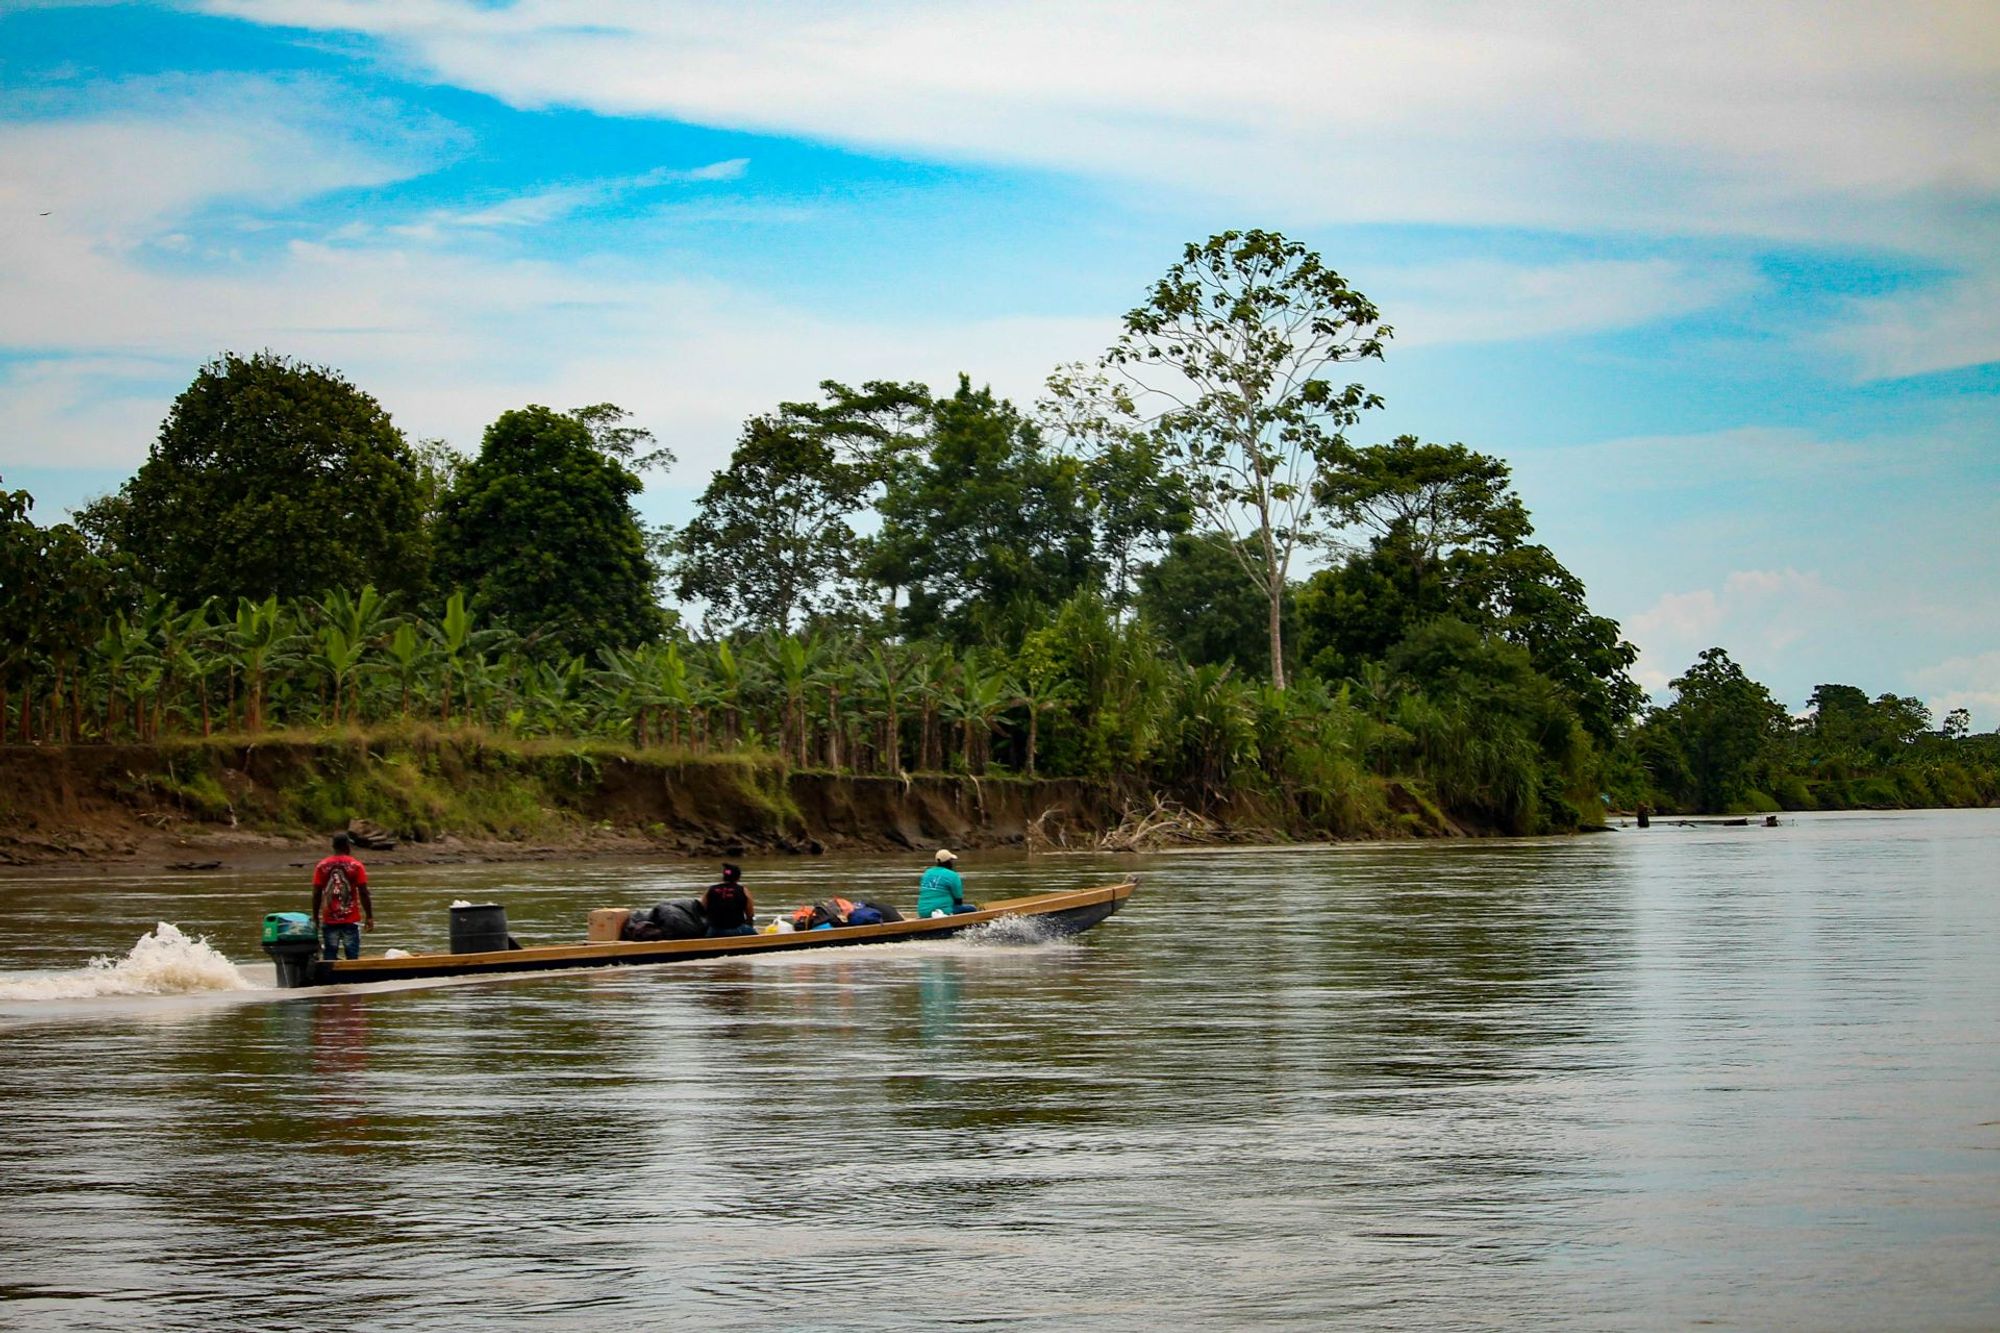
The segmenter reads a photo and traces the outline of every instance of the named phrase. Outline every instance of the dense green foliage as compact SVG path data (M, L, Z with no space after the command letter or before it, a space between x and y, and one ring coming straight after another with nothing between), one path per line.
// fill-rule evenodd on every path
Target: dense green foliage
M1117 381L1100 381L1095 395L1103 414L1142 423L1166 464L1182 476L1200 521L1232 539L1224 550L1243 553L1240 570L1265 596L1271 682L1284 688L1283 608L1294 556L1320 536L1316 491L1345 448L1345 430L1381 400L1359 384L1338 385L1326 376L1340 363L1381 358L1389 330L1374 305L1307 248L1274 232L1225 232L1185 248L1182 258L1152 287L1147 302L1126 314L1123 334L1100 363Z
M1036 427L1008 403L962 377L956 393L934 404L927 450L897 460L878 508L883 523L867 559L867 572L878 585L909 592L900 627L914 636L943 635L965 642L1011 644L1076 591L1099 583L1101 575L1082 466L1044 450Z
M331 369L304 365L267 352L246 359L228 353L203 368L172 406L147 461L119 492L84 510L79 522L133 563L147 584L177 598L296 596L326 587L369 583L412 595L429 588L430 562L427 511L435 483L381 406Z
M1162 558L1141 570L1136 604L1139 612L1183 658L1191 662L1233 665L1242 675L1253 677L1269 677L1268 605L1261 589L1240 575L1241 564L1258 560L1256 552L1231 551L1228 536L1214 532L1176 534ZM1286 614L1288 623L1295 623L1294 598L1288 591Z
M1935 729L1917 701L1825 684L1795 720L1718 648L1701 655L1654 710L1628 675L1636 653L1535 532L1505 462L1455 444L1351 445L1344 436L1374 395L1324 378L1330 368L1380 355L1387 332L1374 308L1296 243L1254 231L1191 246L1098 367L1060 370L1030 413L963 378L947 397L914 383L822 384L822 398L755 416L665 552L634 515L640 470L672 461L615 406L503 413L474 459L402 444L378 406L334 376L269 357L218 360L176 404L142 473L77 526L36 526L25 493L0 491L0 728L21 742L139 740L289 728L446 729L709 754L763 755L782 765L869 774L1010 772L1132 783L1202 806L1274 803L1332 834L1452 816L1472 826L1533 833L1599 822L1606 803L1694 811L1990 802L2000 793L2000 736L1970 736L1962 713ZM382 576L320 575L299 534L241 536L231 505L278 513L242 474L247 458L287 466L310 451L368 464L340 490L356 531L406 558ZM655 598L662 553L679 596L702 604L705 631L692 635ZM1288 570L1311 538L1325 565L1302 579ZM204 554L185 549L196 522L222 523ZM1141 382L1154 371L1179 377L1181 393Z
M1934 730L1929 710L1916 699L1885 693L1872 700L1857 686L1822 683L1812 694L1805 717L1793 719L1720 648L1711 648L1671 685L1678 695L1670 705L1652 711L1630 737L1633 768L1620 784L1631 801L1674 810L1704 812L1986 805L2000 799L2000 733L1969 735L1965 710L1955 710Z
M711 625L786 631L800 620L852 614L861 603L859 539L851 521L879 491L897 455L913 446L913 432L933 408L929 391L921 385L871 382L858 391L830 380L821 385L826 404L784 403L774 414L755 416L746 425L726 471L717 472L699 500L697 518L682 532L675 568L677 596L707 603Z
M652 592L657 573L631 502L641 488L640 479L600 445L584 417L533 406L505 413L486 431L480 454L457 469L437 516L438 572L446 585L472 589L472 608L565 651L586 653L654 641L668 623Z

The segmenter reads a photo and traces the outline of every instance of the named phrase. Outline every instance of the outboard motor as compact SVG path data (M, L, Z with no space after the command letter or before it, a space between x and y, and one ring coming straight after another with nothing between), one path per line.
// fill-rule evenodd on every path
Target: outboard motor
M294 912L269 913L264 919L262 945L276 966L276 983L279 988L299 988L313 985L314 966L320 954L319 933L309 914Z

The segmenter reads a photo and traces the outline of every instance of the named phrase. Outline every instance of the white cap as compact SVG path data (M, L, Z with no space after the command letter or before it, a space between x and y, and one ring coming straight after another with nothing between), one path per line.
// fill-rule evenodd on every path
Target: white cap
M958 859L955 853L947 849L940 849L936 854L935 861L940 864L945 864L954 862Z

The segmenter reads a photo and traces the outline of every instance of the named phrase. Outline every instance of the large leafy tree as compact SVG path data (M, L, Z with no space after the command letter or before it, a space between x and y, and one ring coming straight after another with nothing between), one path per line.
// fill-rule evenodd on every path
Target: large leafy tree
M1816 687L1808 702L1810 718L1804 735L1822 762L1829 761L1855 766L1871 760L1886 764L1930 730L1931 714L1921 700L1885 693L1871 701L1862 689L1849 685L1823 683Z
M1226 534L1241 558L1237 570L1265 596L1272 683L1284 687L1283 606L1294 555L1325 533L1316 509L1318 483L1345 451L1344 431L1381 400L1358 383L1338 384L1328 376L1343 363L1380 357L1389 331L1375 306L1309 249L1274 232L1225 232L1184 250L1183 257L1153 287L1146 303L1125 315L1123 333L1101 362L1124 386L1105 401L1105 410L1144 423L1168 465L1181 474L1201 524Z
M1261 591L1240 577L1240 553L1228 549L1229 539L1220 533L1205 532L1177 535L1163 558L1140 573L1137 604L1141 617L1193 666L1234 663L1243 674L1268 674L1268 642L1265 603Z
M1684 674L1670 682L1678 697L1648 720L1648 730L1658 727L1671 737L1681 762L1686 788L1675 793L1705 812L1725 811L1742 801L1750 788L1754 767L1788 726L1788 716L1763 685L1750 679L1721 647L1704 650ZM1675 774L1655 769L1655 776L1667 787Z
M134 563L144 581L168 596L189 603L211 597L307 595L330 587L374 584L386 591L421 593L429 584L431 554L425 519L430 490L421 461L379 404L336 372L263 351L246 359L230 352L203 367L169 411L148 459L119 492L85 509L78 524Z
M112 565L94 553L84 535L69 523L42 527L32 521L33 498L28 492L0 490L0 725L4 725L10 696L18 696L19 736L24 741L35 738L34 716L38 703L49 722L47 734L79 739L83 729L84 650L102 634L105 622L130 597Z
M1642 704L1644 696L1626 673L1637 657L1614 621L1589 611L1584 585L1544 546L1528 542L1534 531L1527 511L1512 489L1507 464L1459 445L1426 444L1405 435L1386 445L1353 450L1320 484L1320 498L1346 528L1370 534L1368 547L1343 564L1314 575L1299 602L1311 665L1328 677L1353 676L1364 662L1382 659L1420 626L1444 616L1523 646L1536 670L1560 686L1593 736L1607 745Z
M957 392L933 405L928 452L903 458L895 466L878 507L883 525L865 560L866 573L881 585L909 591L902 626L916 636L943 632L961 641L1013 644L1079 589L1097 582L1100 575L1084 476L1078 460L1052 455L1042 444L1038 429L1010 404L961 376Z
M586 420L538 405L503 413L486 431L479 454L459 468L441 504L438 525L439 572L443 581L470 589L472 609L507 622L516 632L569 653L587 654L606 647L628 647L658 638L668 621L652 592L657 573L631 499L643 488L638 476L598 445Z
M1192 527L1194 514L1186 483L1150 433L1136 425L1129 396L1101 372L1081 363L1061 366L1047 380L1048 393L1037 406L1037 423L1046 438L1081 461L1101 560L1106 570L1106 592L1115 610L1129 607L1148 558L1165 555L1170 544ZM1224 577L1239 577L1233 568Z
M716 473L697 504L697 515L676 540L676 593L708 602L713 621L784 631L799 619L851 610L858 601L859 544L850 520L881 485L892 459L911 446L932 404L924 385L871 382L856 390L829 380L822 385L825 403L783 403L775 413L752 418L745 426L727 469Z
M1497 552L1518 544L1532 531L1526 509L1511 489L1509 468L1502 460L1468 450L1461 444L1429 444L1406 434L1385 445L1355 450L1343 456L1343 465L1321 476L1317 497L1344 525L1368 532L1372 544L1406 566L1413 584L1435 579L1446 557L1457 551Z

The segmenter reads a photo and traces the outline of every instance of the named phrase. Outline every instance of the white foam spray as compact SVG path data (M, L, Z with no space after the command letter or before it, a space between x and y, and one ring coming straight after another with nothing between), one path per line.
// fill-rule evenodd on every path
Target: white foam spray
M1050 944L1066 939L1055 927L1036 918L1008 915L969 929L958 937L962 942L978 947L987 946L1013 947Z
M96 957L81 969L11 981L0 981L0 1000L74 999L107 996L163 995L253 989L256 985L202 937L192 939L171 923L160 922L153 931L141 937L123 958Z

